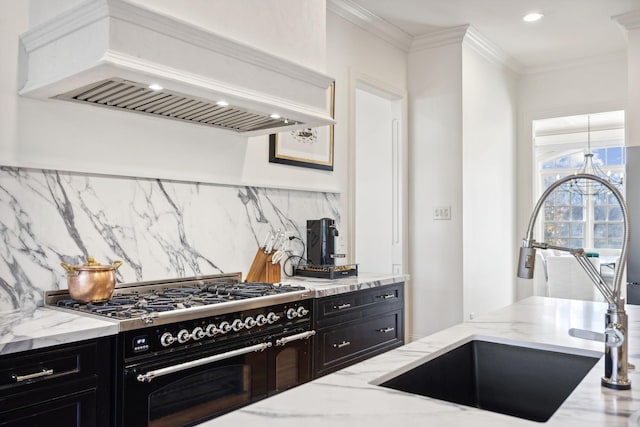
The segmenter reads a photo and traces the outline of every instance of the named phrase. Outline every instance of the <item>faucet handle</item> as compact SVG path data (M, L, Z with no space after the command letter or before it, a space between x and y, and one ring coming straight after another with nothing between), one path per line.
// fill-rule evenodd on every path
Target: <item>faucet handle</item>
M604 333L581 329L572 328L568 331L569 335L577 338L600 342L603 342L610 347L620 347L624 341L624 336L618 328L612 327L614 328L607 328Z

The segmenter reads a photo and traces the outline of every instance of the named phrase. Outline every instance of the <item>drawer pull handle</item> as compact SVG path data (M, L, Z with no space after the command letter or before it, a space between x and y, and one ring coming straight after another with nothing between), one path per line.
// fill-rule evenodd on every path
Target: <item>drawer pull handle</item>
M379 295L378 298L387 299L395 298L396 297L395 294L385 294L383 295Z
M352 307L350 303L343 303L345 304L336 305L332 306L337 310L340 310Z
M394 331L396 329L393 327L388 327L386 328L382 328L377 330L382 333L386 333Z
M342 348L350 345L352 344L348 341L343 341L342 343L338 344L334 344L333 347L336 348Z
M17 383L37 378L49 376L53 375L54 373L53 369L44 369L43 367L42 371L33 373L32 374L22 375L12 375L12 379Z

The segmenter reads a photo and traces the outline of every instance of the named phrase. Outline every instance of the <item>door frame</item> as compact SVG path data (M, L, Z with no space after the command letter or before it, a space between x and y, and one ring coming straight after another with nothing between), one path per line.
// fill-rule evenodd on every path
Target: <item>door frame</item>
M349 95L350 112L349 147L348 191L350 196L348 200L348 214L347 219L350 232L348 238L348 251L354 264L357 262L356 243L356 228L355 224L356 210L355 202L356 182L356 89L363 89L387 99L399 102L401 116L398 131L400 132L399 145L397 152L397 167L394 171L396 180L395 187L397 204L395 218L397 222L397 233L401 243L402 274L406 274L409 270L408 243L408 134L408 107L407 92L396 87L386 82L361 72L350 70Z

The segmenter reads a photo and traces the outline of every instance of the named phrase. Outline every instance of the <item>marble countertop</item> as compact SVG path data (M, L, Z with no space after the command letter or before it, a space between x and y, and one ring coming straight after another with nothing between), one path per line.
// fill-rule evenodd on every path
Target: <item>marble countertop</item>
M470 426L483 427L541 425L536 422L383 388L375 385L428 359L430 355L445 351L473 338L481 338L501 342L514 342L546 349L569 349L573 352L603 353L604 345L596 342L582 340L568 335L569 327L603 331L605 303L537 297L531 297L497 311L457 325L383 354L202 424L214 427L252 425L285 427L368 426ZM575 390L546 424L552 426L627 426L631 415L640 409L640 371L631 372L632 389L628 391L615 391L601 387L600 378L604 372L604 361L602 357ZM628 306L629 322L629 360L640 368L640 306Z
M118 326L116 322L104 320L97 318L44 307L41 307L31 312L18 311L10 313L4 313L0 315L0 355L13 353L106 336L113 335L118 332Z
M8 313L0 313L0 355L41 348L111 335L118 334L118 322L92 316L43 307L30 311L15 311ZM299 277L287 278L281 283L304 286L314 291L313 297L320 297L381 286L406 280L406 275L400 275L362 273L357 277L352 277L333 280Z
M288 284L302 286L314 290L314 297L317 298L382 286L400 282L405 282L410 276L403 274L387 274L359 273L358 276L354 276L330 280L324 279L296 276L282 279L282 284Z

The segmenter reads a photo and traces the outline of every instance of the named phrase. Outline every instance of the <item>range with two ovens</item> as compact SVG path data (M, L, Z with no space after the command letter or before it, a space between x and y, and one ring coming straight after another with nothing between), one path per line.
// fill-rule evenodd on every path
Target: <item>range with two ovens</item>
M109 300L93 303L84 303L71 299L66 290L50 291L44 296L47 305L88 315L111 319L119 325L114 366L115 424L119 426L170 426L195 424L311 380L311 337L316 333L311 328L312 293L303 287L260 283L242 283L240 273L234 273L119 285Z

